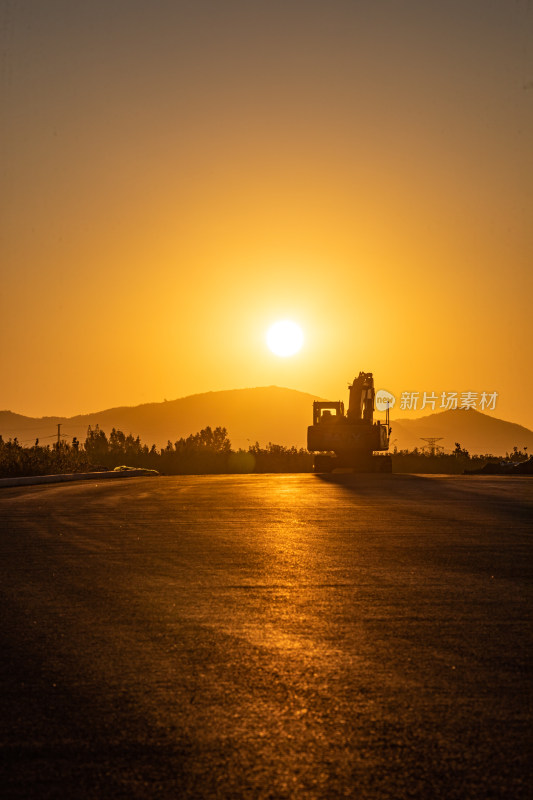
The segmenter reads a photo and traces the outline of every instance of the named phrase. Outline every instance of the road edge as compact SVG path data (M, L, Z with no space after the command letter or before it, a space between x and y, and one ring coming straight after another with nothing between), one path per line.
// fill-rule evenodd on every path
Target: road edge
M129 477L152 476L159 476L158 472L154 470L138 469L123 470L85 473L70 473L51 475L30 476L7 478L0 479L0 488L43 484L58 483L82 480L120 478Z

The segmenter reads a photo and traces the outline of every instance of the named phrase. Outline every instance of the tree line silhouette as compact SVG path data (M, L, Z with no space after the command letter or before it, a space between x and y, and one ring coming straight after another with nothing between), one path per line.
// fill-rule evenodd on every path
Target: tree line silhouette
M454 450L448 453L442 452L433 453L427 450L415 447L411 450L406 449L400 450L394 448L392 452L393 472L439 474L462 474L466 470L478 470L491 463L498 464L503 462L512 463L527 461L529 457L526 446L522 451L516 445L511 453L507 452L504 458L490 454L470 454L468 450L462 447L460 443L456 442Z
M173 443L169 440L164 448L143 444L140 438L113 428L109 436L96 425L94 429L89 426L84 444L74 439L71 444L62 441L53 445L40 446L38 439L32 447L23 447L16 439L4 441L0 434L0 477L8 477L95 471L114 469L123 465L156 470L164 474L213 474L251 472L308 472L312 470L312 455L306 450L269 443L264 449L257 442L246 450L233 450L225 427L212 428L208 426L199 432L180 439Z
M71 444L62 441L53 445L40 446L38 439L32 447L23 447L16 438L4 441L0 434L0 477L10 477L109 470L125 466L156 470L163 474L201 474L291 472L311 472L313 468L313 455L303 448L287 447L270 443L264 448L257 442L246 449L233 450L225 427L207 428L173 443L169 440L164 448L143 444L140 438L113 428L109 436L96 425L94 429L89 426L84 444L74 438ZM505 459L488 454L472 455L458 443L452 453L431 453L418 449L393 451L393 472L462 474L464 470L481 468L492 462L517 462L528 460L527 447L523 451L515 447L512 453L507 453Z

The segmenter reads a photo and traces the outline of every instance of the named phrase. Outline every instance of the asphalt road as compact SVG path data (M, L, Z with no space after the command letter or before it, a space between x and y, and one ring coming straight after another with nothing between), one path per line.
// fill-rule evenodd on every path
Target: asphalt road
M311 474L148 478L1 490L0 495L1 638L1 791L4 798L96 798L392 798L515 800L532 796L529 772L531 702L528 662L530 647L532 478L334 475L325 480Z

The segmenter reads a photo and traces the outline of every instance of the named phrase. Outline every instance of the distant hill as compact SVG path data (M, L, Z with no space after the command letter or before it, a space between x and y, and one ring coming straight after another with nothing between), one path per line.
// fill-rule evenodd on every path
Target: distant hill
M445 411L414 419L401 419L392 421L391 447L395 445L400 449L412 449L426 444L421 437L444 437L437 444L444 447L446 451L453 450L457 441L472 454L486 454L503 455L507 452L512 452L514 445L521 449L527 446L529 453L533 452L533 432L526 427L490 416L476 410L459 408Z
M269 441L288 446L306 447L306 429L312 418L312 402L319 397L294 390L272 386L198 394L171 401L113 408L90 414L71 417L54 417L32 418L6 411L0 411L0 433L5 439L17 437L21 443L32 444L38 437L41 444L54 442L59 422L68 441L75 435L83 442L89 425L93 427L98 424L108 435L112 427L140 436L144 443L162 446L209 426L226 426L233 448L245 447L258 441L265 446ZM391 443L400 449L424 446L421 437L444 437L439 444L452 451L456 441L472 453L503 455L515 446L533 451L533 432L522 426L495 418L474 410L455 409L419 418L392 421Z
M32 443L37 436L42 444L52 442L59 422L68 441L75 435L84 442L89 424L93 429L97 423L108 435L112 427L140 436L142 441L150 445L154 443L160 447L209 426L226 426L233 448L246 448L257 441L264 445L271 441L278 444L305 446L307 425L312 421L312 401L320 398L295 390L272 386L255 388L212 392L188 396L177 400L108 409L99 412L67 418L63 417L32 418L0 410L0 433L5 439L17 436L20 442Z

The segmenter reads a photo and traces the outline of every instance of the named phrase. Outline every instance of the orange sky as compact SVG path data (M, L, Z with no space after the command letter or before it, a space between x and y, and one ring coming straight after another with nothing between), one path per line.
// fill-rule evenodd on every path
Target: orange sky
M192 2L24 0L2 3L3 69L1 233L2 338L0 407L31 415L72 414L220 389L276 384L335 399L346 399L346 385L361 369L375 372L377 386L394 391L498 391L497 416L533 427L530 343L533 233L533 6L525 1L432 2L273 0L266 2L203 0ZM292 318L303 326L307 344L298 356L282 360L266 351L264 331L277 318Z

